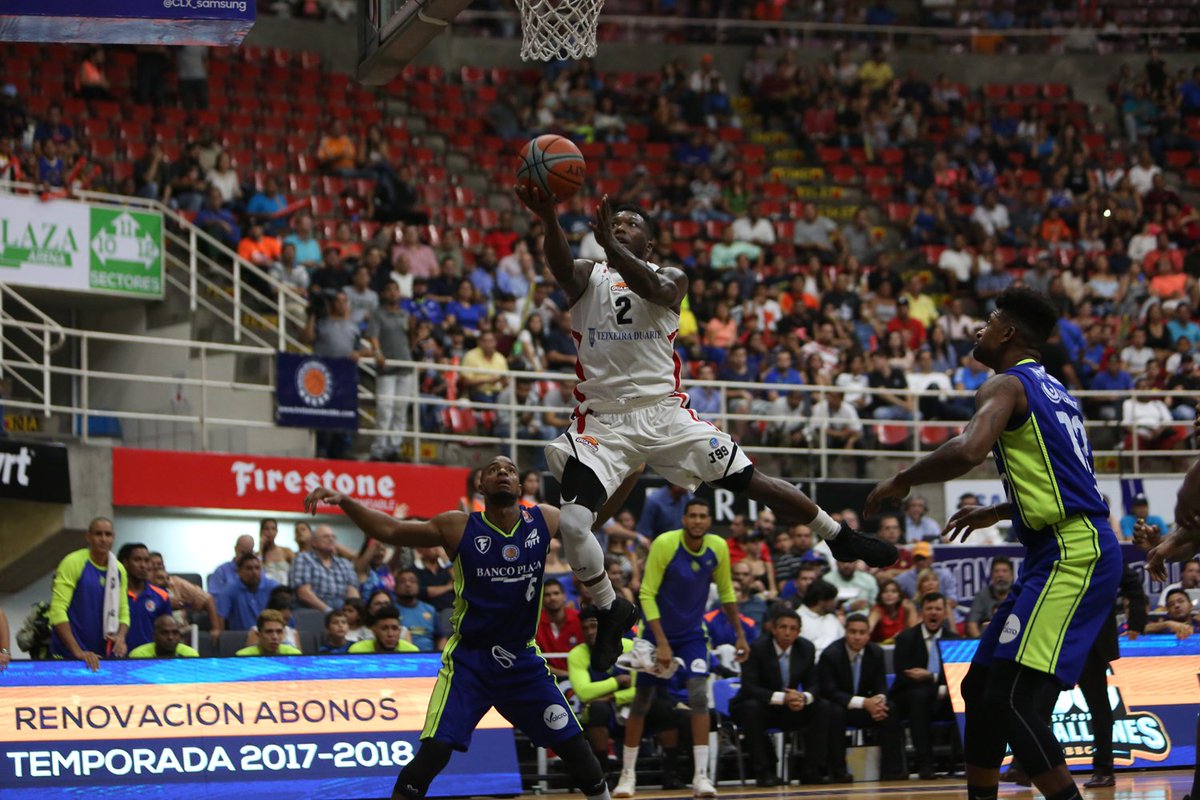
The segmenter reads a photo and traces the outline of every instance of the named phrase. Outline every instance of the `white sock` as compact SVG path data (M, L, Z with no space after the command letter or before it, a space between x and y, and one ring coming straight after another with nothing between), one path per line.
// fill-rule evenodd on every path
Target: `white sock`
M604 610L610 608L615 599L615 592L604 568L604 552L591 530L596 514L583 506L575 503L568 503L560 509L560 529L565 555L576 576L584 583L596 606ZM595 583L588 584L596 575L601 579Z
M836 539L841 529L840 523L833 520L824 510L819 508L816 516L811 522L807 523L813 534L823 540L831 540Z
M640 746L623 746L623 770L632 773L636 771L636 765L640 749Z
M709 749L708 745L697 745L693 746L694 762L694 777L706 777L709 757Z

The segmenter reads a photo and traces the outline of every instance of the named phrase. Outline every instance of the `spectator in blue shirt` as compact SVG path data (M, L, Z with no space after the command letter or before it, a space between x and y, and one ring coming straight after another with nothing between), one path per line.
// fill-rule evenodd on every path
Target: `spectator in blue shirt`
M441 324L444 318L444 313L441 305L427 295L427 281L423 278L415 278L413 284L413 298L401 300L401 309L417 320L426 321L436 326Z
M1120 525L1122 537L1127 541L1133 541L1134 526L1140 518L1149 525L1157 527L1159 533L1163 534L1168 530L1165 520L1160 516L1151 514L1147 494L1139 493L1133 499L1129 508L1129 512L1121 518Z
M1114 394L1089 398L1093 408L1089 413L1106 420L1118 420L1121 414L1121 406L1126 394L1134 388L1134 382L1132 376L1122 369L1121 360L1112 354L1107 361L1105 370L1095 375L1090 382L1089 388L1096 391L1112 392Z
M37 178L39 183L52 187L62 187L65 179L65 165L63 161L58 155L58 146L51 140L44 143L42 155L37 158Z
M672 483L649 492L637 524L638 532L651 539L664 532L680 529L686 504L694 496L687 490Z
M237 562L244 555L254 553L255 543L253 538L249 535L240 535L235 542L235 553L233 559L220 565L214 572L209 575L206 584L207 591L215 597L226 587L236 582L238 575Z
M953 377L954 388L974 392L985 382L992 372L981 364L971 355L967 355L963 361L963 365L956 370Z
M688 390L690 408L702 417L711 418L718 416L721 409L720 390L712 387L696 386ZM698 371L698 380L705 381L715 381L715 372L711 364L705 363Z
M194 224L231 249L236 249L238 243L242 237L240 227L233 213L224 207L224 200L219 189L212 187L207 192L205 204L194 220Z
M1174 318L1168 322L1167 326L1171 341L1175 342L1182 338L1186 338L1192 343L1193 347L1200 347L1200 325L1191 319L1191 308L1186 302L1182 302L1176 307Z
M763 382L769 384L784 384L800 386L804 384L804 380L800 373L792 366L792 355L789 350L781 348L775 353L774 365L763 378ZM770 389L767 393L767 399L774 401L781 394Z
M280 191L277 179L273 175L269 175L265 178L263 188L253 194L246 206L246 213L253 219L261 223L273 235L277 235L283 232L286 226L285 218L281 216L275 216L287 206L287 200L284 194Z
M433 606L418 599L420 585L417 573L411 569L404 569L395 574L395 591L396 605L399 609L401 625L409 631L412 643L421 651L428 652L440 651L444 646L446 639L446 632L441 630L438 612Z
M263 578L261 561L255 553L248 553L237 557L237 570L238 580L223 589L216 596L217 611L225 630L249 630L255 626L258 615L266 609L272 589L279 585L272 578Z
M296 261L301 264L311 269L315 269L322 263L323 255L321 245L314 235L315 223L310 214L304 213L294 220L294 232L285 237L283 243L285 244L292 243L296 249Z

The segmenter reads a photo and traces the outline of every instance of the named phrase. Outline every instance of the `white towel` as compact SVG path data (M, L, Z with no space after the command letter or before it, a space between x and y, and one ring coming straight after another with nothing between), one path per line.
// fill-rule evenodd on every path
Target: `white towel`
M110 551L108 555L108 561L105 580L103 611L103 629L105 638L115 636L120 626L119 610L121 597L120 567L116 555Z
M638 638L633 640L633 649L617 658L616 665L622 669L647 673L664 680L669 679L679 667L683 666L683 661L678 657L673 658L672 662L666 670L656 661L657 646L648 640Z

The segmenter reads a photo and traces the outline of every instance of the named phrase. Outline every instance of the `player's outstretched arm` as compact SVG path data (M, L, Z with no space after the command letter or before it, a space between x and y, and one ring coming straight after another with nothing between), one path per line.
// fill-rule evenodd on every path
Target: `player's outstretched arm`
M959 509L950 517L942 531L942 536L947 542L952 542L961 535L961 539L965 542L972 532L977 529L994 526L1001 520L1013 518L1014 509L1011 503L1006 502L988 506L963 508Z
M409 520L398 520L386 514L367 508L349 497L319 486L304 499L304 507L307 512L315 514L320 504L338 506L355 525L369 537L396 546L421 547L431 547L444 546L449 553L456 550L469 515L459 511L444 512L427 521Z
M603 248L608 258L608 266L616 270L635 294L658 305L677 311L688 289L687 275L677 268L669 267L654 271L645 261L638 257L614 237L613 226L613 213L611 204L605 194L599 208L597 222L591 225L598 244Z
M522 203L542 220L545 232L544 249L547 263L555 279L574 304L587 287L594 262L573 257L567 237L558 220L555 199L546 197L538 188L519 185L514 190Z
M902 500L913 486L943 482L959 477L986 459L1024 397L1024 391L1017 377L1002 374L991 377L976 394L976 412L961 434L954 437L895 476L878 484L868 496L865 511L868 515L876 513L885 500Z

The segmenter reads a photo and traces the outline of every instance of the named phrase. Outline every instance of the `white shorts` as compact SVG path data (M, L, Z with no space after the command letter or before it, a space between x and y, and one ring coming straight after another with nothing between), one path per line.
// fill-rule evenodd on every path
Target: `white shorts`
M751 461L727 433L683 407L683 397L669 396L655 404L634 410L616 413L594 412L583 417L583 430L575 417L566 431L546 446L545 454L551 471L560 482L568 459L573 456L594 472L610 498L636 466L646 464L671 483L693 490L701 483L713 483L753 465Z

